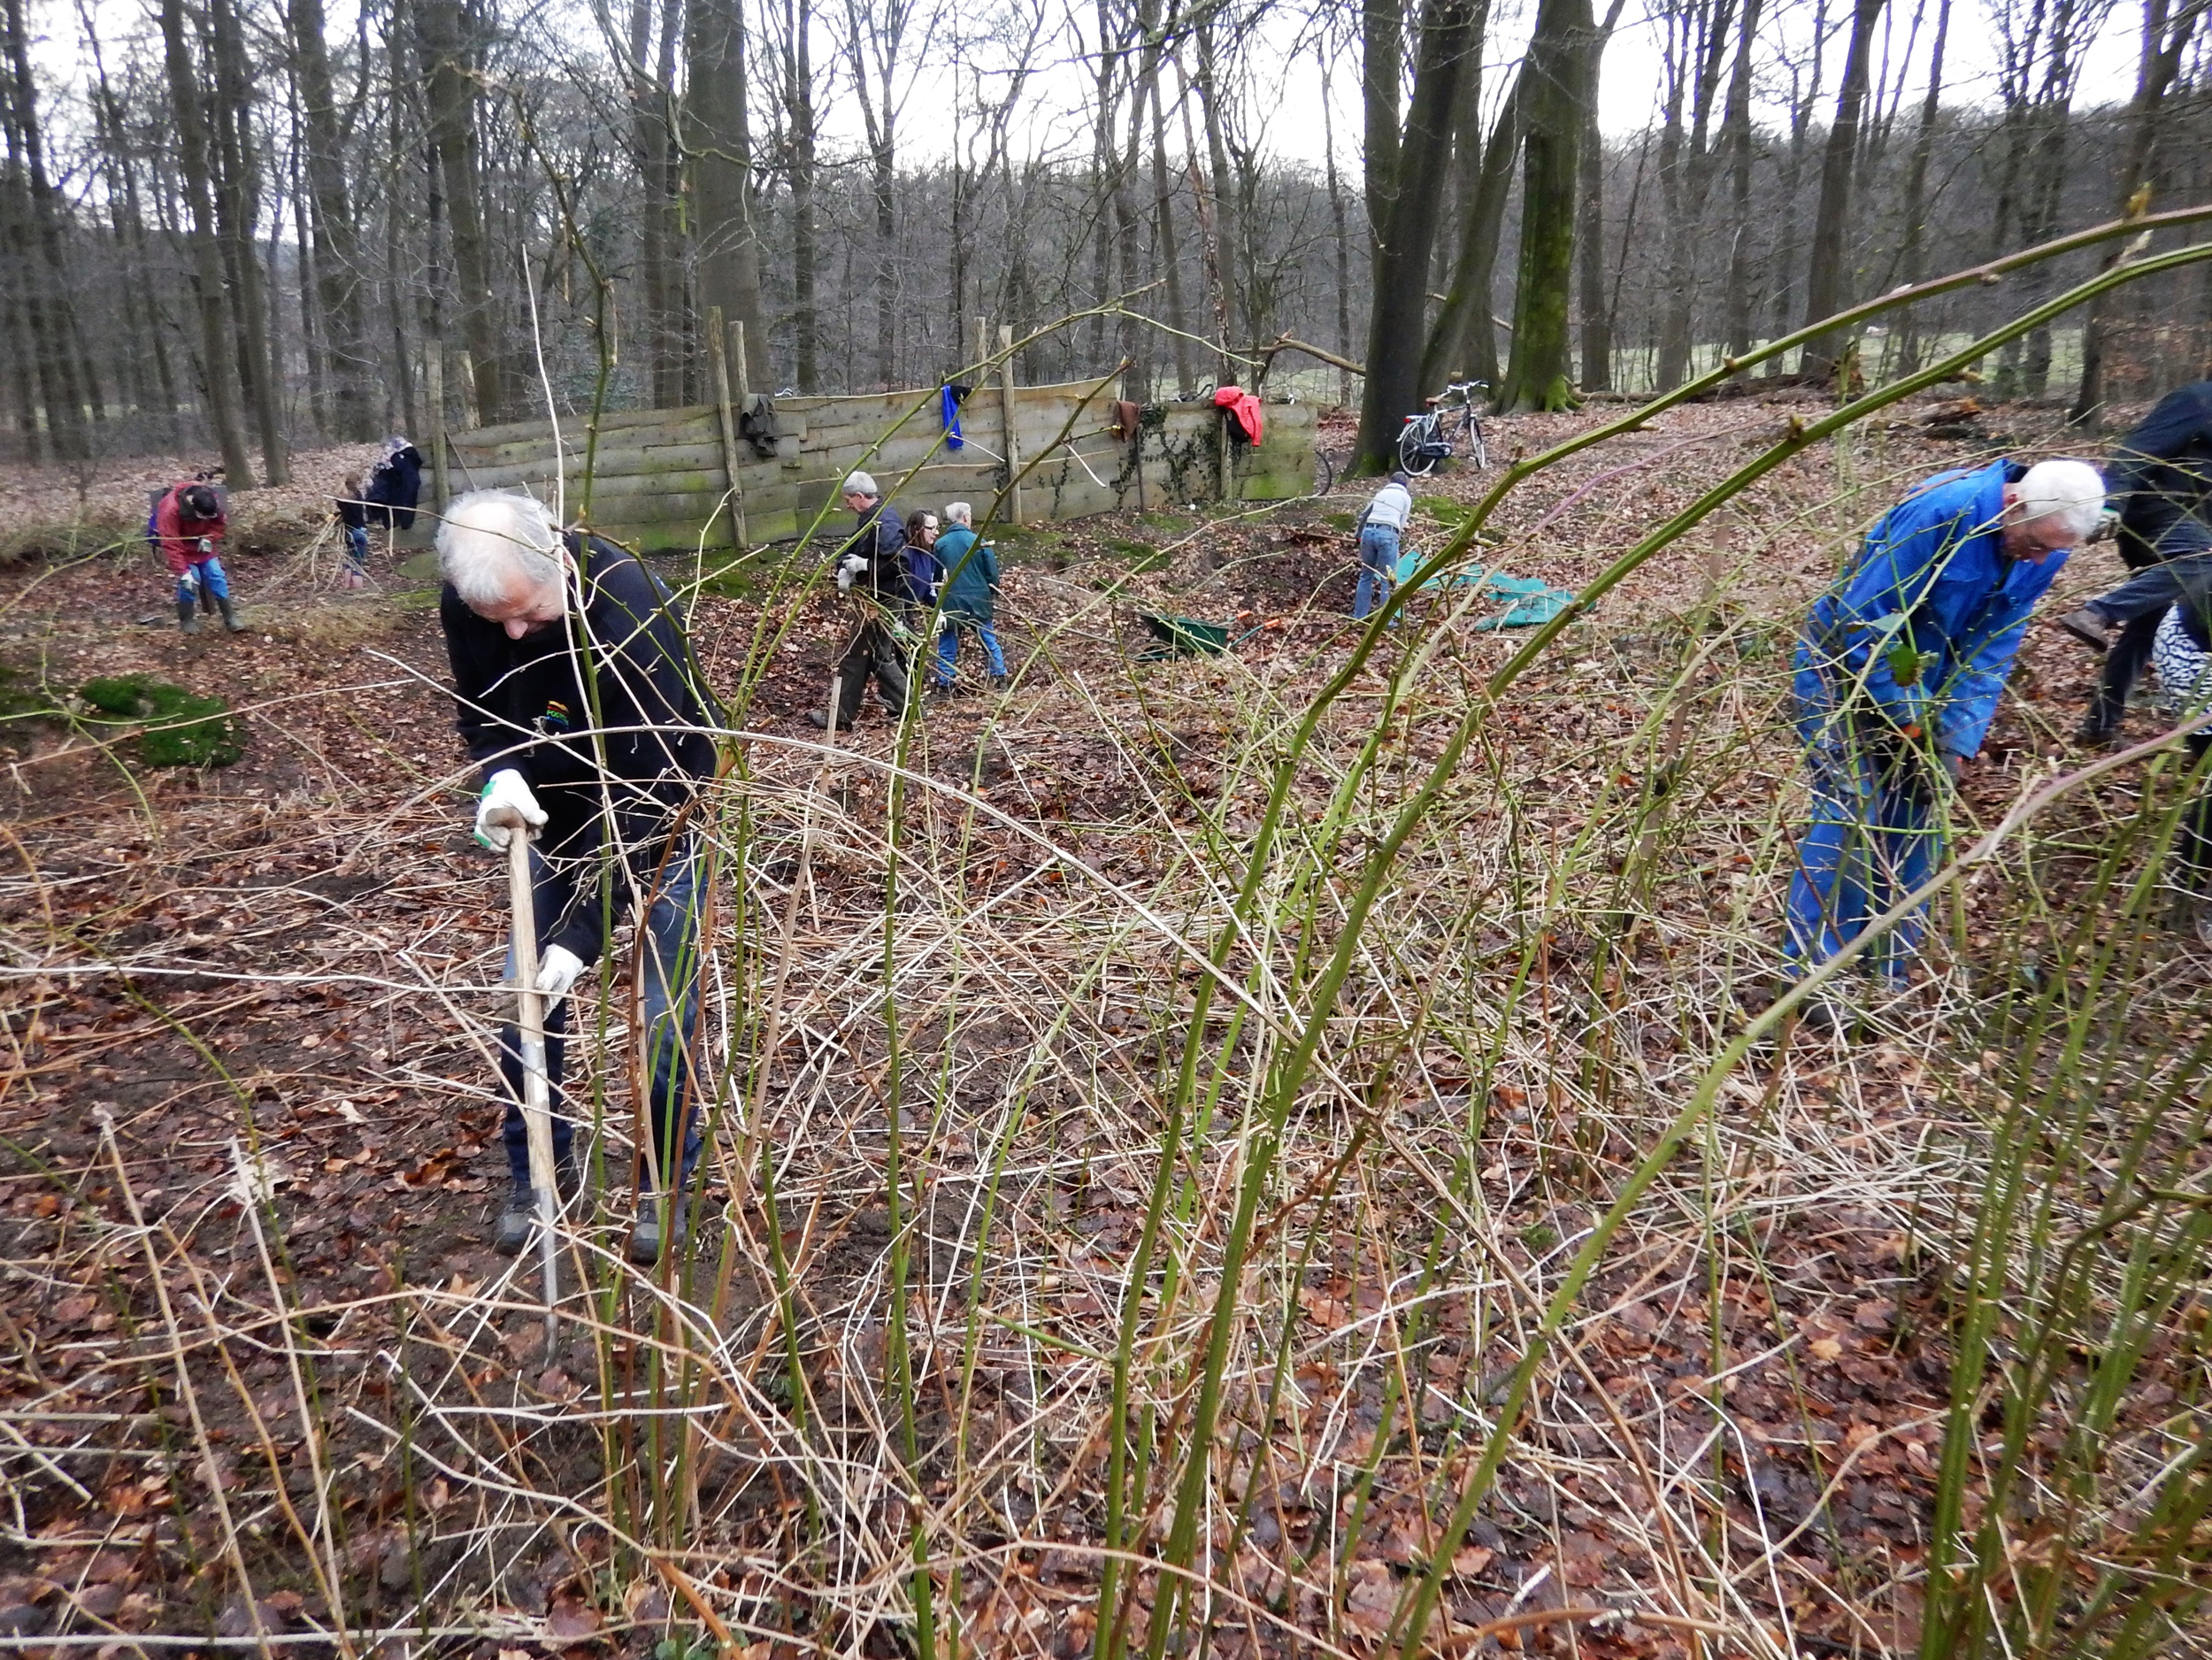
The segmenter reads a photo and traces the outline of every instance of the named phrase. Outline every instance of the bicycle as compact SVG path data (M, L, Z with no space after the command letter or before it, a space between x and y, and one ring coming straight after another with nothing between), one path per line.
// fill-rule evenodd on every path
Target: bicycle
M1406 416L1396 446L1400 468L1412 476L1425 476L1455 454L1455 445L1449 418L1458 414L1457 434L1466 439L1473 466L1479 471L1487 465L1487 450L1475 394L1489 390L1486 380L1452 382L1438 396L1425 400L1429 407L1421 414Z

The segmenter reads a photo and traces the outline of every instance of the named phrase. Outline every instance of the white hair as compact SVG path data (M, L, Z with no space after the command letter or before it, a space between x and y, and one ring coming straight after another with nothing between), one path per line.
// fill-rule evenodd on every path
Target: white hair
M2020 523L2053 520L2077 542L2086 537L2093 529L2105 507L2105 482L2094 465L2078 459L2059 458L2038 462L2030 467L2015 488Z
M966 502L952 502L946 504L943 516L949 521L963 525L972 525L972 505Z
M442 574L466 604L498 603L511 596L518 577L536 589L562 580L559 529L549 510L533 496L515 492L484 489L469 492L456 499L447 510L434 536Z

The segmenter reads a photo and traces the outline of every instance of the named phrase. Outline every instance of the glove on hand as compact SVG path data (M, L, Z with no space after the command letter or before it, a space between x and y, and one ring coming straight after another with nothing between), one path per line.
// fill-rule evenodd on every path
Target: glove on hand
M1956 752L1946 749L1938 751L1938 759L1949 785L1955 789L1959 781L1964 757Z
M856 554L848 554L841 558L837 568L837 583L841 591L849 591L859 577L865 574L869 567L869 561L863 556Z
M2101 513L2086 541L2092 543L2106 541L2116 535L2121 522L2121 514L2116 510L2107 507Z
M521 772L512 769L503 769L493 774L481 792L474 826L474 836L480 845L495 851L506 851L514 828L538 829L547 823L547 813L540 807Z
M534 988L547 1000L547 1012L568 994L587 965L574 954L563 946L556 944L547 948L541 959Z
M188 564L178 579L180 585L188 593L196 594L199 591L200 582L199 573L196 565Z

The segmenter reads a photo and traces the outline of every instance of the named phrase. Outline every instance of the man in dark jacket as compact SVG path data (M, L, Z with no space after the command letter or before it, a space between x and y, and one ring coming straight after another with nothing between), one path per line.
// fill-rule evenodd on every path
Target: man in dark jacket
M641 1027L646 1034L651 1139L629 1254L647 1264L683 1240L687 1190L701 1149L692 1113L700 1088L691 1063L698 1002L699 834L684 812L716 771L719 709L696 673L669 592L630 554L598 539L560 533L546 507L528 496L485 489L455 500L436 534L442 573L441 619L454 677L458 730L484 780L475 822L479 842L502 851L520 826L535 833L530 856L541 963L535 986L548 999L546 1058L557 1161L572 1171L561 1087L569 989L608 947L610 932L634 901L641 911ZM499 1054L509 1095L504 1135L513 1181L497 1226L496 1244L511 1253L527 1241L535 1213L522 1113L523 1075L519 1039L511 1025L502 1030Z
M2119 516L2116 540L2123 560L2134 574L2125 583L2059 619L2062 628L2106 654L2101 681L2078 735L2085 742L2106 744L2117 737L2130 690L2150 655L2157 629L2193 569L2212 569L2212 559L2202 552L2212 502L2212 380L2203 380L2170 392L2116 447L2108 467L2111 503Z
M913 636L904 619L910 603L903 526L887 509L871 474L856 471L845 480L842 497L857 519L852 534L841 549L835 567L838 587L859 602L862 616L856 631L838 665L841 686L836 719L839 728L850 728L857 717L869 679L875 679L882 702L895 717L904 715L910 693L909 657ZM829 715L816 709L808 717L818 726L829 728Z

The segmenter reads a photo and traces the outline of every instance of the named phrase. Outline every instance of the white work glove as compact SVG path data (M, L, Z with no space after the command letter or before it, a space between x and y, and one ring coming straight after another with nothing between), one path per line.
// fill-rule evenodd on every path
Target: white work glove
M2106 508L2101 513L2086 541L2093 543L2107 541L2116 535L2120 526L2122 516L2116 509Z
M837 583L841 591L849 591L858 578L865 574L869 568L869 562L865 557L856 554L848 554L841 558L837 568Z
M503 769L492 774L481 792L474 826L474 836L480 845L495 851L506 851L514 827L541 828L547 823L547 816L535 799L524 776L515 769Z
M189 564L177 580L188 593L196 595L200 586L200 579L196 565Z
M547 948L541 958L534 988L546 999L548 1011L568 994L586 966L580 958L562 945L555 944Z
M214 545L211 538L201 537L197 543L197 552L202 558L211 557L214 552Z

